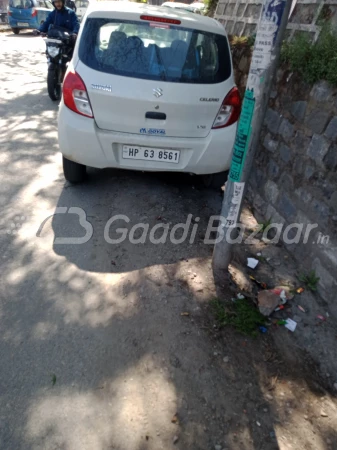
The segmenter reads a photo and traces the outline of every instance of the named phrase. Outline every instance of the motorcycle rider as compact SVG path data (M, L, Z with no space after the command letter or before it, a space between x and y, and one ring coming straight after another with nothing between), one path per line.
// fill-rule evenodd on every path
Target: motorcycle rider
M76 13L72 9L65 7L65 0L54 0L52 3L55 9L49 13L45 21L41 24L39 28L35 34L43 33L47 33L50 26L61 27L66 29L70 32L73 37L74 42L75 41L80 25Z

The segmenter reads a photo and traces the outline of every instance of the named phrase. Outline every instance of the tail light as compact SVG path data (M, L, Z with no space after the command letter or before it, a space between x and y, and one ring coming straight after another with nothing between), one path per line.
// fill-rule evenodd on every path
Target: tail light
M227 95L224 100L212 126L213 129L223 128L231 125L236 122L239 118L241 110L241 98L237 87L234 87Z
M75 72L69 72L66 77L63 83L63 99L66 106L74 112L87 117L93 118L93 114L92 110L85 85L83 81L79 75Z
M32 11L32 17L36 17L37 15L37 10L33 8Z

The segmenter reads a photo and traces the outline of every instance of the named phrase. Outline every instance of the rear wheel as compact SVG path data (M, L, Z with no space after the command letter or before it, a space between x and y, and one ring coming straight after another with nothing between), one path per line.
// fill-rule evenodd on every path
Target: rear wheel
M51 99L51 100L56 101L60 100L61 96L61 86L59 83L58 77L58 73L55 67L56 66L50 66L48 70L47 81L48 94Z
M19 28L12 28L13 33L17 35L19 34L20 30Z
M86 166L67 159L63 155L63 171L65 179L71 183L75 184L84 181L84 180L86 176Z
M228 175L228 171L223 171L223 172L212 174L202 175L202 179L204 186L208 188L212 188L217 190L221 188L225 183L227 180Z

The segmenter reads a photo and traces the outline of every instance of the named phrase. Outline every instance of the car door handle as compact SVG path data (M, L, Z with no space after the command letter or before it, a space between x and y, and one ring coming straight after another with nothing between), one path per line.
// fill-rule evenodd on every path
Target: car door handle
M155 112L146 112L145 117L147 119L162 120L166 120L166 115L165 113Z

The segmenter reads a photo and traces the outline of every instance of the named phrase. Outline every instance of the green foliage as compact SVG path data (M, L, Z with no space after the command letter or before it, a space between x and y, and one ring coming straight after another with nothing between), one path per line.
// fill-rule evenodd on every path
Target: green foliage
M249 47L253 47L255 42L256 36L257 35L247 36L239 36L233 35L230 42L231 47L241 47L245 46Z
M237 299L233 302L229 304L225 304L216 299L212 300L211 304L215 313L216 319L220 327L228 325L233 326L238 331L243 334L251 336L256 336L258 326L265 324L266 319L250 301L245 298L243 299Z
M254 34L250 36L247 39L247 45L251 47L253 47L255 43L256 38L256 34Z
M307 32L299 34L290 42L285 42L282 47L281 58L284 63L288 63L291 69L301 74L305 80L310 83L314 83L321 80L326 80L333 86L337 86L337 32L328 26L324 26L316 43L312 43Z
M271 224L272 223L271 218L266 221L267 222L259 223L258 225L260 229L259 231L263 233Z
M313 292L317 290L317 285L320 278L315 276L317 275L313 269L309 274L302 274L299 276L299 280L305 283L305 284L309 290L313 291Z
M204 15L212 17L216 9L218 2L218 0L204 0L204 4L206 5L206 9L204 13Z

